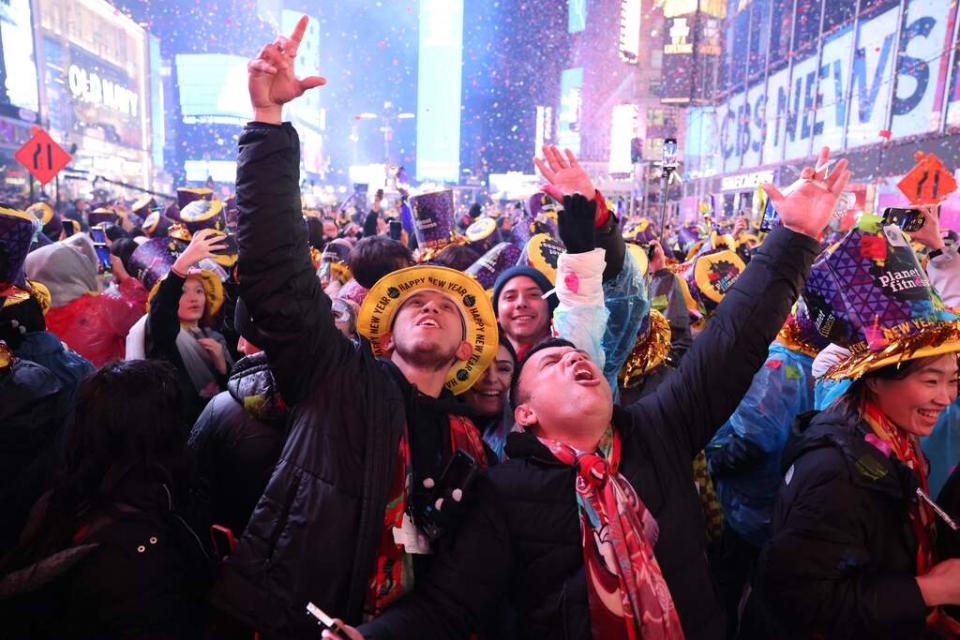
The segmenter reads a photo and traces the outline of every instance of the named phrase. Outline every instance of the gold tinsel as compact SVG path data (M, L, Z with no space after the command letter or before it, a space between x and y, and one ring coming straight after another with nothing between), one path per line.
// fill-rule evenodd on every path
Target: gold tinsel
M776 339L787 348L813 358L817 356L821 349L803 338L795 322L792 318L785 324L778 334Z
M618 376L620 386L626 389L632 388L638 385L645 374L666 360L671 344L671 332L669 324L665 317L657 310L651 308L649 326L647 332L639 337Z
M836 380L847 378L857 379L869 371L893 364L899 364L908 360L960 351L960 321L946 321L924 326L912 335L893 338L886 347L878 351L872 351L868 349L854 351L851 355L839 362L826 372L825 378Z

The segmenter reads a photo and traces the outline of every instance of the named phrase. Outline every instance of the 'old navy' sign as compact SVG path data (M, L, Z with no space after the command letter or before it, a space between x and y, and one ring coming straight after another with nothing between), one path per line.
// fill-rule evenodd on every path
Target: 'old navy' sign
M937 79L947 60L951 35L947 28L949 4L938 0L911 0L908 4L898 44L896 36L901 14L899 6L857 25L848 25L825 40L819 60L815 52L769 75L765 86L762 81L719 106L717 113L717 144L726 171L802 157L822 145L841 148L845 129L848 147L881 142L880 131L887 129L891 113L893 138L936 130L943 98L936 93Z

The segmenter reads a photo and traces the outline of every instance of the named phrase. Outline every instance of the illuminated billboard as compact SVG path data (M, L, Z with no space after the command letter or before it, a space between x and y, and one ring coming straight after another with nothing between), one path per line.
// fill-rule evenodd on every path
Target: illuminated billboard
M224 124L243 124L252 118L247 86L247 58L239 55L221 54L177 54L175 60L179 91L180 110L185 124L208 122Z
M899 5L873 15L856 25L846 24L826 37L819 58L816 52L797 57L791 65L771 73L743 92L736 93L717 106L714 148L722 173L812 156L822 146L854 148L881 142L888 136L894 139L938 130L944 97L938 78L945 74L950 47L952 7L936 0L910 0L902 24Z
M583 81L583 67L563 70L561 77L561 105L558 113L557 144L564 148L568 148L576 154L580 154L582 93Z
M143 28L103 0L43 0L36 15L41 30L37 43L38 56L43 65L46 101L45 115L51 135L65 147L77 146L70 168L143 185L152 184L151 90L148 81L148 36Z
M586 27L587 0L568 0L568 33L576 33L584 31Z
M0 5L0 41L3 45L0 49L0 114L14 117L27 116L21 119L31 119L39 110L38 90L30 0L4 0ZM28 110L31 114L21 114L20 110Z
M419 43L417 133L417 179L422 180L433 180L459 183L460 161L461 94L463 26L463 0L421 0L419 19L420 34Z

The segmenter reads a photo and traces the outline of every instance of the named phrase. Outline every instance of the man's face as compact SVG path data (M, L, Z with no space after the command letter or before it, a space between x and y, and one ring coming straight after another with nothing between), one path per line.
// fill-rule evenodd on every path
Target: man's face
M560 346L543 349L532 354L521 371L517 391L517 407L514 414L517 423L526 428L539 428L545 436L559 440L583 427L586 422L592 423L598 419L608 422L612 415L612 392L600 369L592 362L584 351L567 346Z
M470 355L471 345L465 341L463 318L456 304L444 294L430 290L423 290L414 294L404 302L395 317L392 332L385 346L397 352L406 362L424 367L434 366L437 370L451 365L455 359L466 359Z
M535 343L547 334L549 325L549 305L542 297L544 292L529 276L518 276L509 280L502 289L498 301L498 321L505 333L514 343L525 344Z

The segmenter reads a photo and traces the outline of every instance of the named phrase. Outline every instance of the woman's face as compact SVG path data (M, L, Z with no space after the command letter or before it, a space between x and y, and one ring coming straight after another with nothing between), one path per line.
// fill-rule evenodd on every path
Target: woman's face
M866 381L868 389L872 392L876 403L888 418L898 427L905 432L922 437L930 435L939 416L957 397L957 385L958 369L956 353L922 359L905 378L898 380L870 379Z
M201 280L196 277L190 277L184 283L178 309L178 317L181 322L192 323L196 323L203 317L206 301L205 295Z
M509 389L515 365L513 358L510 353L504 346L500 345L495 359L484 373L465 395L467 404L481 416L497 416L502 413Z

